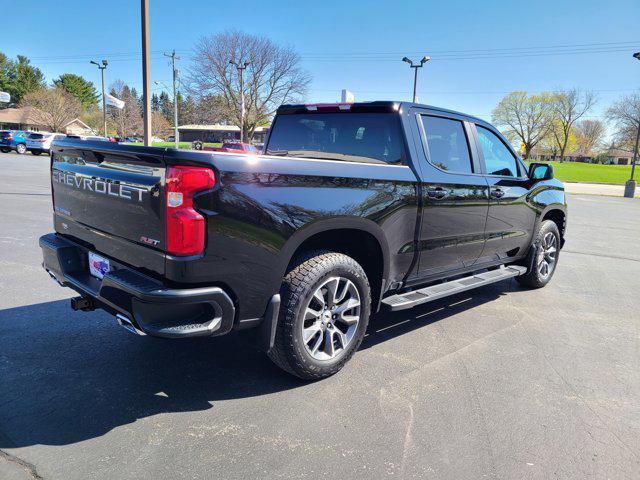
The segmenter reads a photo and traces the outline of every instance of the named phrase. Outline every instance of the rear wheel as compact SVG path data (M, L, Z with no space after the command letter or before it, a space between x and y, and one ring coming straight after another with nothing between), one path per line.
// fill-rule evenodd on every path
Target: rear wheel
M21 154L25 154L27 150L25 144L18 144L16 147L16 153Z
M560 245L560 234L556 223L550 220L544 220L541 224L535 237L532 246L533 250L531 254L534 256L526 274L516 277L519 282L526 286L534 288L540 288L545 286L551 279L555 271L559 257Z
M321 251L315 251L299 259L285 276L281 290L282 302L274 347L269 353L269 357L282 369L303 379L318 379L327 377L339 371L357 350L364 336L369 319L371 302L369 282L362 267L352 258L340 253Z
M38 150L33 150L30 152L34 155L38 156L38 155L42 154L42 151Z

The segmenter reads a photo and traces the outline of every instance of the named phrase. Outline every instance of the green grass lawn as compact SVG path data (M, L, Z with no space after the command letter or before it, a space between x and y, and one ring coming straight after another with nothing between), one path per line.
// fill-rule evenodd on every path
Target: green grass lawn
M175 146L175 142L155 142L151 145L154 147L163 147L172 148ZM179 142L179 149L191 149L191 142ZM203 146L212 147L220 147L222 143L216 143L206 142ZM129 144L136 145L143 145L143 142L138 142L134 143Z
M543 162L553 164L555 177L563 181L572 182L602 183L611 184L624 184L630 177L631 165L612 165L592 164L573 162Z

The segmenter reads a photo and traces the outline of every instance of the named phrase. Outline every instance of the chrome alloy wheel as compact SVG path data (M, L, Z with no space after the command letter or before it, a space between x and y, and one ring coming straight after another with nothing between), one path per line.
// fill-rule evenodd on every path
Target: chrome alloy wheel
M557 238L551 231L545 234L539 247L537 262L537 269L542 278L547 278L554 270L557 260Z
M330 277L317 288L306 307L302 324L302 334L303 342L308 353L316 360L331 360L345 350L352 340L360 322L361 308L361 300L358 290L352 281L343 277Z

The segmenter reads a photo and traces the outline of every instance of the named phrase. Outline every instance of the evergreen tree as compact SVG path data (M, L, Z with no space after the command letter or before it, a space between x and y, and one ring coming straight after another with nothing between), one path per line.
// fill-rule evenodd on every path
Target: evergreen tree
M43 73L37 68L31 65L27 57L19 55L16 61L10 59L5 55L0 52L0 90L10 94L12 104L18 104L26 94L46 87L45 79ZM0 108L8 106L8 104L0 103Z
M66 73L61 75L53 81L54 85L62 88L76 98L84 109L88 109L96 105L99 97L93 83L78 75Z

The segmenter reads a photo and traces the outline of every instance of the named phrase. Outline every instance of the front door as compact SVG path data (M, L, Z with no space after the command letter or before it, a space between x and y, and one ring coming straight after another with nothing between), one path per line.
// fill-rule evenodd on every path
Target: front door
M479 262L491 262L508 260L510 257L523 256L531 243L531 236L537 213L525 198L530 192L531 185L524 166L503 138L496 132L484 126L476 125L478 149L483 165L490 191L489 210L486 227L486 243Z
M455 115L443 115L429 112L418 116L418 128L422 140L424 156L421 163L421 180L423 205L418 247L420 253L416 281L424 281L468 268L475 263L481 254L484 244L484 233L488 210L488 184L479 171L479 164L469 141L473 126Z

